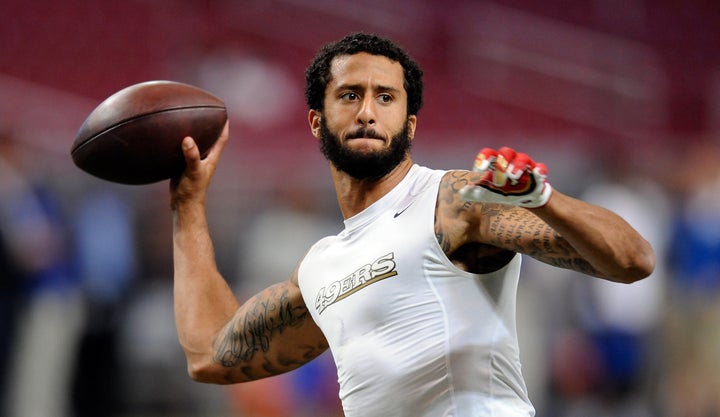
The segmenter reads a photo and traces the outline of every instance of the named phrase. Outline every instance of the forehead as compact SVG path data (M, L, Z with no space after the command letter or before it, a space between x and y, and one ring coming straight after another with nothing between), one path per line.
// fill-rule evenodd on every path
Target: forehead
M358 85L368 83L401 89L403 88L404 78L403 68L401 64L384 56L370 54L364 52L351 55L341 55L337 56L332 60L330 68L331 80L330 85Z

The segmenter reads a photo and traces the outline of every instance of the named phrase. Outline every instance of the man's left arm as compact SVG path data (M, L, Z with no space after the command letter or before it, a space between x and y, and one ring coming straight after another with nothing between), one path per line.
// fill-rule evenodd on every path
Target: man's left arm
M565 195L555 190L547 204L539 208L527 209L548 225L580 255L592 268L595 276L618 282L631 283L649 276L655 268L655 256L652 247L634 228L618 215L611 211Z
M546 180L547 170L543 164L537 164L526 155L507 148L501 148L498 152L487 149L482 150L476 160L474 172L469 174L470 183L459 191L461 198L468 202L482 203L478 209L482 212L480 226L478 230L480 240L484 243L526 254L546 263L618 282L631 283L652 274L655 264L655 256L652 247L635 229L617 214L609 210L571 197L554 190Z

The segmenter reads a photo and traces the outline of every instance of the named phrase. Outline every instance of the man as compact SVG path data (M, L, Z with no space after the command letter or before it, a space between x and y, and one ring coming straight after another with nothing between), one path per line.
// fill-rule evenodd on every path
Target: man
M217 383L245 382L283 373L303 365L330 347L337 366L340 394L346 416L534 416L520 371L515 319L515 297L522 253L544 262L613 281L629 283L649 275L654 267L654 253L646 241L616 214L554 191L545 178L545 167L510 149L483 150L476 161L476 171L436 171L413 164L409 151L422 101L422 70L393 42L373 35L353 34L322 49L306 72L309 126L327 158L346 227L340 234L322 239L313 245L286 281L273 285L240 305L216 268L205 213L206 192L228 134L227 128L204 161L190 137L182 142L188 169L171 183L171 205L174 216L175 310L180 342L186 354L190 376L199 381Z

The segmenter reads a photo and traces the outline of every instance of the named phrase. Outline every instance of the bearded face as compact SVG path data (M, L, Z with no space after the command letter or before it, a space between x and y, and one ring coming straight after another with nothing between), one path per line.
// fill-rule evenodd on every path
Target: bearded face
M320 120L320 144L321 150L325 156L338 170L346 173L356 179L372 181L378 180L390 172L405 158L411 147L411 140L409 132L409 121L405 122L401 131L392 137L388 147L380 151L354 150L344 145L340 138L329 129L324 118ZM361 128L348 135L345 139L362 138L369 138L384 139L373 129Z

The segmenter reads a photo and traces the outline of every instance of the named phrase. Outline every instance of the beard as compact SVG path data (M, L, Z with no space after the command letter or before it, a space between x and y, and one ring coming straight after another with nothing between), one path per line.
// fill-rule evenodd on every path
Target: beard
M405 122L402 130L391 139L390 146L386 149L374 152L356 151L342 145L340 139L329 130L323 117L320 122L321 136L320 144L321 150L327 160L333 164L338 170L346 173L352 177L359 180L376 181L392 171L408 154L412 142L409 136L409 121ZM346 139L361 138L367 138L384 139L373 129L361 128L349 135Z

